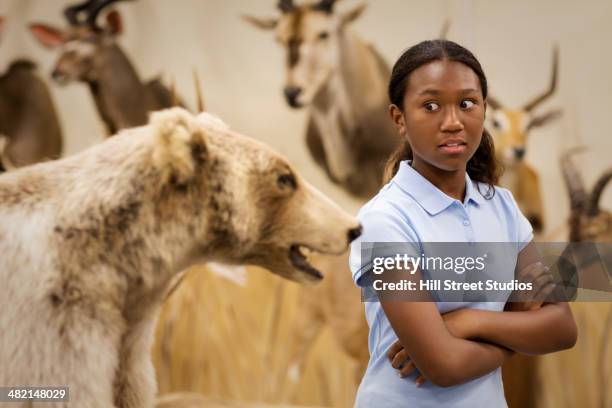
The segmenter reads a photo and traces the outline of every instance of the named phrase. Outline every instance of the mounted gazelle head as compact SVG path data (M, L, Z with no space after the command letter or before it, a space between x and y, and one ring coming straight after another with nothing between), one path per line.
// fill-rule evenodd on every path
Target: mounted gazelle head
M574 149L564 154L561 159L561 164L564 180L569 194L570 202L570 241L575 242L587 241L594 242L612 242L612 212L600 208L600 199L607 184L612 178L612 168L610 168L602 174L596 182L591 192L587 193L581 176L570 158L572 154L582 149Z
M510 109L505 107L497 100L489 95L487 99L488 106L493 109L487 116L487 128L494 138L496 152L500 161L505 164L509 165L521 162L525 155L528 136L531 129L542 126L557 118L561 115L561 110L555 109L542 114L536 115L534 109L554 94L557 86L558 68L558 50L556 47L553 53L552 76L550 85L548 90L536 97L519 109Z
M281 17L265 19L249 16L243 16L246 21L261 29L268 30L275 30L277 41L286 49L286 79L284 89L284 94L289 105L295 108L307 105L311 102L317 92L330 76L338 68L340 61L340 41L345 27L360 16L365 8L365 4L358 5L350 11L343 13L334 13L334 5L337 0L322 0L301 5L295 5L292 0L279 0L278 7L281 12Z
M109 12L106 16L106 25L102 27L96 23L96 19L104 8L119 0L89 0L79 4L67 7L63 12L70 26L64 30L38 23L30 25L30 30L37 40L46 47L53 48L61 47L60 55L52 72L52 78L62 85L71 81L81 81L92 82L96 80L96 58L101 58L102 50L115 46L115 37L122 32L122 25L119 13L115 10Z

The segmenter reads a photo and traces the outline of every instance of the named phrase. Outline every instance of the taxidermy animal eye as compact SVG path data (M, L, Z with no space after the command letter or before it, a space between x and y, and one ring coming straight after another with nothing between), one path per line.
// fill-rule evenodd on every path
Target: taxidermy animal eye
M288 188L294 190L297 188L297 183L295 178L293 174L284 174L279 176L277 180L277 184L279 188L284 189Z

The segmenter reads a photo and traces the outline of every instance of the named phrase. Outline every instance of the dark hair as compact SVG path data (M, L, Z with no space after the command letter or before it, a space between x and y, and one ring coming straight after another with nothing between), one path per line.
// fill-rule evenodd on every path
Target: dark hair
M404 96L407 84L411 73L418 68L433 61L444 60L462 63L472 69L479 79L483 97L486 101L488 90L486 77L480 64L474 55L467 49L451 41L445 40L431 40L422 42L405 51L396 62L392 70L388 91L390 102L404 110ZM484 130L480 144L474 155L467 163L467 172L472 179L489 185L490 191L494 191L493 185L497 183L502 169L495 156L493 139L488 132ZM384 172L384 183L388 182L396 173L402 160L412 159L412 150L407 140L403 140L387 161Z

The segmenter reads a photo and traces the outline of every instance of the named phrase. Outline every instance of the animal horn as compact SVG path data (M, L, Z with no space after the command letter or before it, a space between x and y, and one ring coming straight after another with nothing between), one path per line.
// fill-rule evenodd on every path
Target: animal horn
M612 168L609 168L597 181L588 199L587 210L587 215L594 216L598 214L599 210L599 202L602 194L607 184L612 178Z
M439 39L445 40L448 38L448 34L451 26L451 19L449 18L447 18L444 22L441 28L439 35Z
M556 45L553 50L553 55L552 74L550 86L548 90L542 94L538 96L531 101L525 105L523 109L528 112L547 99L554 94L557 84L558 73L558 69L559 51Z
M171 101L171 106L178 106L178 102L176 92L175 78L173 77L172 77L170 85Z
M64 11L64 16L72 26L78 25L82 22L79 19L79 13L91 8L98 0L87 0L80 3L74 4L65 8Z
M560 160L564 181L570 197L570 205L572 211L582 211L587 199L587 194L584 187L584 183L581 176L570 158L574 154L585 150L584 147L579 147L570 150L563 154Z
M9 171L15 169L14 165L8 156L7 151L6 153L6 148L8 144L8 140L6 136L0 134L0 173L4 171Z
M194 66L193 71L194 84L196 89L197 103L197 109L198 113L200 112L204 112L205 108L204 107L203 97L202 95L199 77L196 69Z
M560 158L563 177L570 199L570 215L569 219L570 229L569 238L571 242L576 242L581 241L581 217L583 213L587 199L587 195L585 190L583 181L581 176L575 167L571 159L571 155L585 149L582 146L568 151L562 155L561 160Z
M333 12L334 3L335 4L337 0L320 0L319 3L315 4L311 7L314 11L315 10L323 11L330 14Z
M131 0L100 0L96 5L90 8L86 23L92 27L96 27L96 20L101 11L108 6L113 3L120 1L133 1Z
M284 13L288 13L294 10L295 6L292 0L279 0L277 5L280 10Z

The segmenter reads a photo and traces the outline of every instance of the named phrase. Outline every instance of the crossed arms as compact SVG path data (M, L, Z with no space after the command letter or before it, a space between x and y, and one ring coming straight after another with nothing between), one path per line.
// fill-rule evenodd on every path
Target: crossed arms
M389 357L393 365L405 376L417 369L421 375L416 379L419 386L425 379L443 388L463 383L488 373L500 366L516 352L527 354L543 354L570 348L576 343L577 329L568 303L520 302L507 303L505 311L499 312L470 309L460 309L441 316L433 301L411 302L388 301L381 299L381 305L399 340L389 349ZM532 241L518 255L517 270L525 271L529 278L536 282L540 288L541 298L545 298L555 287L551 277L537 262L540 257ZM412 278L420 280L420 270ZM419 295L427 297L427 292Z

